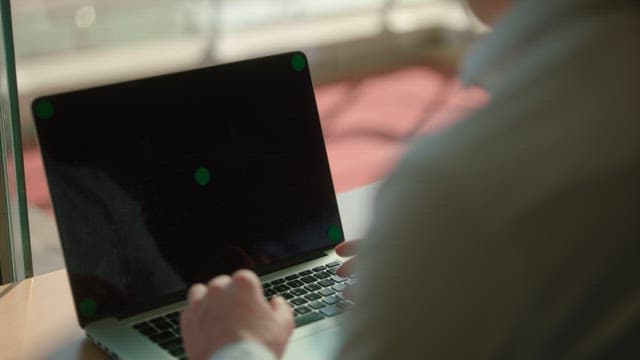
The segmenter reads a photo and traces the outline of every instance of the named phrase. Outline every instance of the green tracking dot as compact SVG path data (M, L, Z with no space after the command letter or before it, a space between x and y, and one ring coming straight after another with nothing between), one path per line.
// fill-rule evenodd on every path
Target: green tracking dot
M209 184L211 180L211 175L210 171L206 168L204 167L200 167L195 170L194 176L196 183L202 186L204 186Z
M291 65L294 70L299 72L304 70L307 64L307 62L305 58L302 54L297 53L292 56L291 61Z
M340 227L336 225L333 225L329 227L328 232L328 237L331 242L336 243L340 242L342 239L342 232Z
M35 107L35 112L37 117L41 119L49 119L53 116L53 112L54 112L52 103L48 100L43 99L38 101Z
M90 298L85 298L80 301L79 306L79 311L81 315L87 317L91 317L95 315L96 314L97 306L96 301Z

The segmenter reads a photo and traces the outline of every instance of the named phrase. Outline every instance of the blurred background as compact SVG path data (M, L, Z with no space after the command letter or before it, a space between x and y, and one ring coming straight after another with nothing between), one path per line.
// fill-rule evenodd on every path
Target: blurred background
M429 136L454 122L486 101L486 95L479 89L462 87L455 76L460 61L473 42L486 31L457 0L58 0L13 0L12 5L30 223L35 274L41 274L64 267L54 218L33 124L29 109L31 100L42 95L293 50L303 50L308 55L333 176L337 192L344 192L382 179L391 169L410 141L417 136Z

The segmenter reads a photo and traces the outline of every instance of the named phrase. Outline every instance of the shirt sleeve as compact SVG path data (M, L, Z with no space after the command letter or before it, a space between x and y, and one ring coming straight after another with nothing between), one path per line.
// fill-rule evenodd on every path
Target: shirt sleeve
M276 360L275 355L263 345L257 342L251 341L240 341L227 345L216 352L210 357L210 360Z

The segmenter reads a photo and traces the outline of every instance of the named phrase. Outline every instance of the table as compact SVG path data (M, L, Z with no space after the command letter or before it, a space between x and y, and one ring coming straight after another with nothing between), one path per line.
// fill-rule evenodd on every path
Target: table
M53 272L16 283L0 287L0 357L6 359L109 359L105 354L84 337L84 332L77 323L65 269Z
M0 287L0 358L9 360L40 359L108 359L106 355L84 336L84 332L79 326L77 322L66 272L64 269ZM379 184L376 183L347 192L338 195L338 202L343 223L345 238L350 239L359 238L363 236L370 221L372 202Z

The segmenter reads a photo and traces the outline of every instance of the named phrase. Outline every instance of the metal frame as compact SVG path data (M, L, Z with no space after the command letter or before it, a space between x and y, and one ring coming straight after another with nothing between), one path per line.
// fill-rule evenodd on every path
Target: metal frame
M0 276L0 283L5 283L19 281L33 276L33 268L29 235L28 219L21 136L14 49L10 5L10 0L0 0L0 17L2 33L2 42L0 62L1 66L0 83L0 150Z
M0 187L0 285L11 281L13 277L12 274L13 273L10 259L10 243L8 214L6 209L7 199L4 185L6 182L4 170L5 166L4 161L4 155L0 159L0 184L3 184ZM0 147L3 146L1 138L2 134L0 134Z

